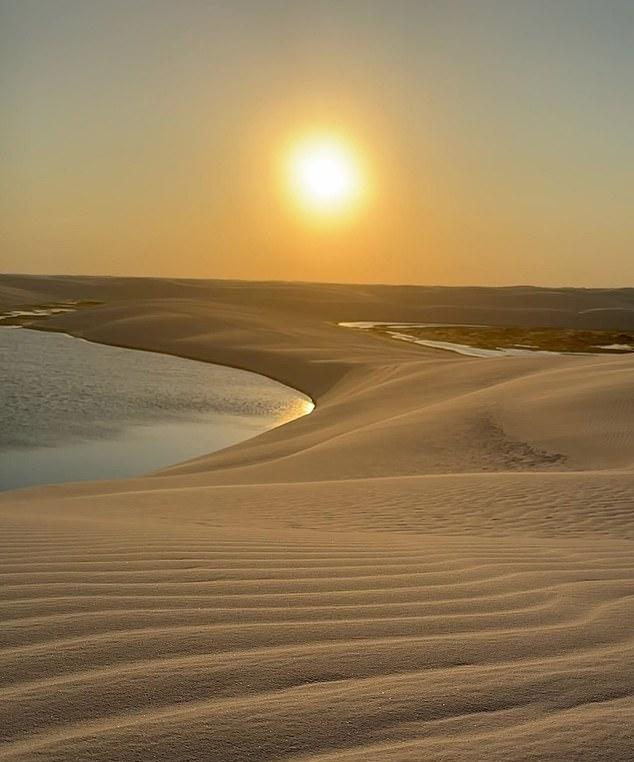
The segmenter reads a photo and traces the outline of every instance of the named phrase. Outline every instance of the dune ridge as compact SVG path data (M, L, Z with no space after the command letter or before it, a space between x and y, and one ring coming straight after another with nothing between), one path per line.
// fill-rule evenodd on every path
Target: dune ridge
M0 279L0 304L28 291L31 298L102 298L103 306L50 318L45 327L94 340L225 363L270 375L314 397L314 413L237 446L136 479L35 488L1 495L0 760L292 760L296 762L348 760L631 760L634 746L634 556L634 357L478 358L455 356L342 329L333 324L345 294L399 311L405 288L292 285L153 281L149 284L132 279ZM531 307L527 289L518 291L523 311L545 302L562 313L631 297L631 293L536 295ZM490 294L465 290L444 297L485 314ZM490 309L494 319L506 299L501 293Z

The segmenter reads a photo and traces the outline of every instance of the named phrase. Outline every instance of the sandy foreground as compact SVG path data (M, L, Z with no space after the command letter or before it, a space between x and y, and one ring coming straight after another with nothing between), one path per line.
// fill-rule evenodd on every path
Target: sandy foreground
M402 289L218 282L7 277L0 279L0 306L57 299L98 299L105 305L51 319L48 326L96 341L166 352L260 371L312 395L317 407L312 414L230 449L138 479L29 489L0 495L1 629L0 760L137 761L400 760L632 760L634 744L634 355L594 357L469 358L336 327L336 320L470 320L605 327L634 325L634 295L631 290L586 292L519 289Z

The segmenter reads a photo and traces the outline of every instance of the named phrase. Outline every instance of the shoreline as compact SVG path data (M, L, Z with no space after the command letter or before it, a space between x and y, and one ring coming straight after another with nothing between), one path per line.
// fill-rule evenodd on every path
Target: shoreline
M174 357L195 362L215 365L256 374L283 385L307 397L316 408L316 401L308 392L297 387L277 376L268 374L259 370L255 370L249 365L240 365L225 363L215 360L201 358L195 355L191 355L180 352L154 348L150 345L129 344L111 341L103 338L98 339L86 337L78 333L43 323L34 325L22 326L7 326L60 334L66 335L72 338L81 340L100 345L113 347L135 351L147 352Z
M119 348L133 351L146 352L212 365L216 365L227 368L256 374L282 385L305 396L313 405L313 409L317 406L311 396L302 390L292 386L280 379L248 368L234 365L230 365L210 360L204 360L196 357L174 352L167 352L163 350L133 345L127 345L119 343L113 343L100 339L90 339L74 333L53 327L48 327L43 324L39 325L17 326L22 328L44 332L57 333L68 336L74 339L80 340L99 345Z

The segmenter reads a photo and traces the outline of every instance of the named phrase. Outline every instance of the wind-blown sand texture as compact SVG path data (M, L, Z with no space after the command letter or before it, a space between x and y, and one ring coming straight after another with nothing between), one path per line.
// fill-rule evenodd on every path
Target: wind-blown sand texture
M94 340L220 362L268 374L311 395L318 405L312 414L233 448L140 479L31 489L0 497L2 595L0 760L187 761L514 760L632 760L634 708L634 356L475 358L440 352L336 327L335 320L438 320L631 328L634 324L634 290L440 289L152 280L6 277L0 280L0 306L76 298L103 300L104 306L52 318L46 326Z

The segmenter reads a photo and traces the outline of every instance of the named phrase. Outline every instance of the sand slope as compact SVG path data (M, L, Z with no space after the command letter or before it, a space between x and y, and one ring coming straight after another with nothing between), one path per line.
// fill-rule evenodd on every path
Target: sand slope
M292 384L316 398L315 413L239 446L135 480L32 489L1 496L0 760L456 760L631 760L634 747L634 426L634 357L475 359L414 347L335 327L308 308L275 299L279 285L227 289L221 300L182 294L198 285L157 281L170 294L132 297L135 285L116 281L103 294L105 307L55 318L51 326L93 339L163 351L255 369ZM89 290L84 282L65 279L10 286L55 296ZM339 306L339 288L322 287L322 312ZM565 294L549 308L567 310L571 297ZM380 297L398 309L402 293Z

